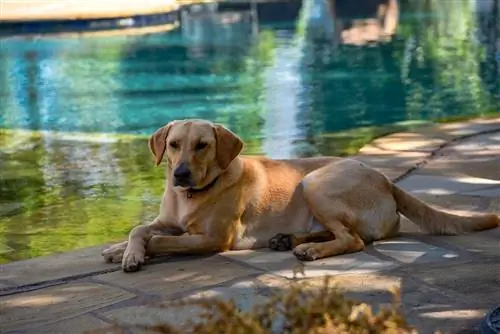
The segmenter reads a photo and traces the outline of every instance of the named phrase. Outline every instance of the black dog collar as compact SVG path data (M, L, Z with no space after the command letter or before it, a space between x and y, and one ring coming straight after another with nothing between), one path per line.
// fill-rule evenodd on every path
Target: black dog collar
M187 191L187 198L192 198L193 194L195 193L199 193L207 191L213 187L217 181L219 177L216 177L215 179L208 184L202 188L188 188Z

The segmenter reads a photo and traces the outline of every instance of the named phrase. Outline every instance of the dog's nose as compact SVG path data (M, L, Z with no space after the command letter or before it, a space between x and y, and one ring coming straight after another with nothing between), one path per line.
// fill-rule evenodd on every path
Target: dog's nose
M174 176L177 181L181 181L177 183L179 183L183 184L190 180L191 176L191 172L188 167L186 163L182 163L175 169L174 174Z

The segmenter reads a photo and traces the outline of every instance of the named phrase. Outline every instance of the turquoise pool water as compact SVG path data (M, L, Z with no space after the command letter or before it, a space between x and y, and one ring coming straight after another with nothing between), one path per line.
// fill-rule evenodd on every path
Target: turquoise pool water
M163 183L161 170L153 168L144 137L172 119L197 117L227 124L248 142L247 152L280 157L352 153L373 135L375 127L398 123L483 115L500 110L500 64L495 58L497 41L500 37L498 16L492 14L499 3L464 0L445 7L439 1L401 1L394 17L389 13L378 23L372 17L377 11L365 4L355 8L337 7L335 17L316 0L300 8L288 7L282 12L276 7L262 8L256 13L197 14L185 17L180 28L172 32L143 36L84 38L14 38L0 41L0 129L0 229L0 263L93 245L122 238L131 227L154 216ZM393 35L381 36L384 29Z

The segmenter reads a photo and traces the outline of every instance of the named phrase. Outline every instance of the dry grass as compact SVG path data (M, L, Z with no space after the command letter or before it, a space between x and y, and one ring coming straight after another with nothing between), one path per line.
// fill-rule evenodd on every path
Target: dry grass
M233 302L215 298L183 300L163 305L162 307L195 306L202 309L201 316L179 327L173 324L164 323L153 326L139 326L147 332L167 334L206 333L237 334L266 334L275 333L300 334L322 334L326 333L345 334L361 334L384 333L388 334L405 333L417 333L406 322L400 308L400 298L399 291L393 291L394 301L391 305L374 312L370 305L347 299L341 292L330 284L330 278L325 278L324 285L320 288L313 288L301 283L291 283L290 288L283 290L264 304L256 305L251 312L241 312ZM115 327L87 333L123 333L119 327Z

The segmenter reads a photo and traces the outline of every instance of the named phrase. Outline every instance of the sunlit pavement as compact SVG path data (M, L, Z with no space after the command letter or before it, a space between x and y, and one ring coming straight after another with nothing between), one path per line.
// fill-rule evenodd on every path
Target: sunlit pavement
M271 296L275 288L282 288L292 277L298 262L290 253L277 253L264 250L232 252L214 256L172 258L145 267L143 271L132 274L123 274L117 265L105 264L99 255L101 246L64 254L11 263L0 267L0 333L69 333L107 326L115 321L127 327L140 324L153 324L160 320L175 323L192 317L198 310L192 308L162 310L148 305L158 301L170 301L181 297L218 295L234 299L243 310ZM334 275L335 281L353 297L377 304L389 302L391 298L388 289L394 286L400 287L404 309L411 323L424 333L440 328L447 332L456 332L474 327L487 311L500 302L500 228L464 236L444 237L425 236L407 221L403 221L402 236L373 244L363 252L307 263L303 266L305 279L321 285L323 275ZM500 118L420 128L414 132L400 133L381 138L364 147L356 158L367 162L385 172L401 186L437 207L459 213L482 212L500 212Z

